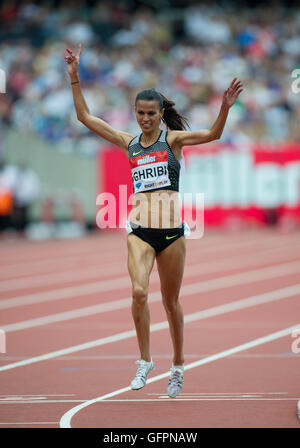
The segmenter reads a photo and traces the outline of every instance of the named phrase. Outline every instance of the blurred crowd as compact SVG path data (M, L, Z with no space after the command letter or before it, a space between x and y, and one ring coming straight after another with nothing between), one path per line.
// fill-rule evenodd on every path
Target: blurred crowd
M221 140L240 144L255 141L271 142L300 140L300 94L292 91L292 71L300 67L300 7L286 7L280 2L268 6L239 7L225 0L220 8L215 2L184 1L137 2L133 0L113 1L102 0L92 1L77 0L75 8L74 2L51 1L34 3L29 0L3 2L0 8L0 66L7 74L6 94L0 95L0 126L33 131L52 143L62 143L66 151L79 151L92 158L104 142L77 121L65 63L63 58L66 46L77 52L79 42L83 46L79 72L86 101L92 113L104 119L114 127L136 135L139 131L134 115L134 100L137 92L145 88L154 87L175 102L179 111L188 118L191 130L209 128L216 118L224 91L235 75L243 81L244 90L230 112L230 116Z

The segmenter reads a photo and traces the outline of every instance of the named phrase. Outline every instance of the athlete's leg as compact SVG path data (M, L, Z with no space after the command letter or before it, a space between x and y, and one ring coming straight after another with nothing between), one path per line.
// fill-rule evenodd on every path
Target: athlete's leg
M182 309L179 300L179 294L183 275L185 259L186 247L185 237L182 236L165 249L159 253L156 256L158 271L160 277L162 298L167 315L174 351L173 365L181 365L184 363L183 346L183 332L184 322Z
M131 278L132 286L132 306L131 308L136 330L138 342L141 354L141 359L150 362L150 315L147 301L148 297L148 292L149 278L154 262L156 253L154 249L148 244L135 235L131 233L127 235L128 258L128 270Z

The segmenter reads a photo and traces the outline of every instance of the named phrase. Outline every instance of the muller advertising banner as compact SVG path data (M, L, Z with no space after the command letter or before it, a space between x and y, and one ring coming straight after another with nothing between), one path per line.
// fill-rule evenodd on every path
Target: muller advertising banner
M183 149L185 168L181 170L180 183L180 194L184 199L183 203L185 214L194 213L199 204L197 200L197 195L202 194L205 202L199 206L204 207L204 217L205 225L223 225L227 220L236 219L242 220L250 225L263 225L268 222L270 212L276 213L277 219L285 215L289 215L300 222L300 144L288 143L274 145L268 144L254 144L238 147L221 143L211 143L207 145L186 147ZM131 207L120 203L120 185L124 186L121 191L122 201L127 200L132 193L132 182L129 162L122 150L109 145L99 153L99 192L109 192L114 196L116 203L116 218L117 226L124 222Z

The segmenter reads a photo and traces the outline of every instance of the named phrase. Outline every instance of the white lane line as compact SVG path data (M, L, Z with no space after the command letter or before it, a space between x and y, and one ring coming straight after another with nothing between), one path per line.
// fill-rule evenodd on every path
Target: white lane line
M203 359L190 363L185 366L185 372L189 370L200 366L229 356L236 353L270 342L288 335L300 327L300 324L298 324L287 328L267 335L250 341L215 354ZM60 420L60 428L71 428L71 420L73 416L83 409L93 404L116 396L131 390L130 386L129 386L95 398L87 401L72 408L63 415ZM151 378L146 381L149 384L169 377L170 371L164 373Z
M42 405L40 404L59 403L78 403L87 401L85 400L74 400L76 399L72 400L27 400L13 400L9 401L9 400L0 402L0 407L1 405L10 404L37 404Z
M300 399L300 394L299 397L286 398L264 397L227 397L180 397L176 399L179 401L296 401ZM70 403L86 403L87 400L48 400L50 401L36 402L32 401L20 402L17 401L13 402L0 403L0 407L3 404L14 404L18 405L23 404L37 404L41 405L42 403L47 404ZM137 402L142 401L161 402L165 402L171 398L166 395L157 398L141 399L107 399L102 401L109 402Z
M124 274L126 271L126 266L121 264L117 265L115 263L108 263L104 266L98 265L94 266L88 265L79 269L73 269L62 272L57 272L23 278L11 279L0 282L0 292L11 291L16 291L21 289L36 288L37 287L63 283L82 281L101 276L102 278L106 275L111 276L115 276L121 273ZM17 302L13 307L18 305ZM14 297L13 301L17 301Z
M14 307L34 304L65 299L72 299L75 297L80 297L88 294L92 294L110 291L115 289L116 290L122 288L127 288L131 286L129 275L96 282L90 282L86 284L67 287L25 295L14 298L1 300L0 303L0 309L5 309Z
M41 425L48 424L59 424L59 422L0 422L0 425L38 425L43 424Z
M68 248L64 245L58 246L55 248L53 244L49 244L48 247L43 247L40 251L36 252L32 251L33 247L24 248L17 253L5 258L5 265L8 271L12 269L17 269L22 266L22 264L27 262L31 264L34 264L39 262L43 263L43 262L47 263L51 260L57 259L57 254L59 251L62 258L67 258L71 257L80 261L81 256L97 255L97 253L99 258L99 250L101 247L101 241L95 241L95 243L91 245L84 243L79 247L75 248L70 247ZM113 255L114 252L118 250L118 245L116 244L109 253ZM99 248L97 252L97 243ZM109 247L109 244L106 245Z
M63 396L75 396L76 394L40 394L39 395L35 394L20 394L16 396L17 395L9 395L5 394L7 395L0 395L0 397L16 398L16 397L20 398L21 397L30 397L28 398L37 397L47 397L56 396L54 397Z
M32 277L23 279L12 279L5 281L1 281L0 286L0 291L3 291L18 288L18 285L23 286L38 286L50 283L51 285L57 278L62 279L66 276L70 282L75 278L79 280L82 276L82 270L75 271L73 270L66 274L65 272L61 273L47 274L33 278ZM43 302L49 300L56 300L63 298L69 298L73 296L71 294L67 297L63 294L61 298L59 293L60 289L64 292L64 288L60 288L53 289L51 296L39 291L38 293L22 295L14 298L2 299L0 303L0 309L9 308L13 306L22 306L25 304L30 304ZM87 269L88 275L95 275L101 271L101 275L103 274L103 268L105 273L112 273L110 268L116 264L110 263L107 267L107 262L102 269L101 265L90 267ZM104 290L112 290L117 289L118 285L113 283L113 279L111 279L111 284L106 285L107 280L103 280ZM123 269L116 272L124 272L126 268L124 263ZM95 292L101 291L101 282L95 283L98 284L100 289ZM120 278L121 281L128 277L126 272L126 276ZM256 255L256 251L254 254L250 253L249 257ZM200 267L199 265L204 265L204 262L196 264ZM86 285L79 285L82 289ZM285 250L288 248L281 248L281 251ZM240 257L239 253L236 257ZM273 251L274 249L270 249L268 250ZM116 274L115 269L113 274ZM32 284L32 280L35 282ZM247 258L248 260L248 253Z
M83 268L35 276L27 278L12 279L1 281L0 286L0 291L17 291L17 290L70 282L75 281L84 281L93 278L113 274L115 279L118 274L124 274L126 268L122 264L117 266L115 263L109 263L102 267L99 265ZM246 257L242 259L240 254L231 255L228 261L227 259L225 264L223 260L217 262L214 260L207 262L188 264L185 269L185 278L188 275L194 275L195 270L201 268L201 274L215 272L248 266L255 263L257 266L257 260L258 256L263 255L262 263L272 262L276 259L277 263L289 260L292 254L288 252L289 247L284 248L268 249L260 249L252 253L247 253ZM27 295L8 299L2 299L0 303L0 309L28 305L26 304L38 303L43 300L36 296L31 302ZM111 291L118 287L111 284ZM158 279L158 275L154 273L155 281ZM290 248L296 248L293 243ZM278 260L279 255L284 256Z
M79 259L82 259L82 254L89 257L89 259L103 259L99 255L99 253L89 252L89 249L85 250L80 250L80 254L76 255L66 254L67 255L61 254L60 259L56 260L53 256L48 254L46 259L39 257L39 260L30 260L26 259L26 263L22 261L22 262L1 266L0 278L6 275L15 277L17 272L18 277L21 275L32 275L34 267L36 274L43 272L43 270L51 268L61 268L65 269L68 266L78 265ZM209 235L201 240L201 254L205 253L207 248L211 255L216 248L217 252L222 252L231 248L249 246L257 244L261 247L265 246L267 247L274 242L278 247L278 236L268 233L264 234L260 233L258 237L253 238L251 232L248 234L242 234L237 240L237 237L232 238L230 244L224 244L224 236L222 235L219 237ZM281 235L279 241L282 248L293 240L293 238ZM189 250L189 255L190 255L199 251L200 247L193 250L195 246L194 241ZM102 243L102 240L96 239L93 244ZM119 240L123 242L123 239ZM106 262L108 261L106 257Z
M55 254L49 256L48 252L46 258L34 260L26 260L19 262L8 264L7 263L2 267L1 265L0 280L5 276L19 277L22 275L32 275L33 273L37 274L41 272L41 270L46 269L46 273L49 268L64 268L68 266L78 266L82 260L82 259L101 262L100 267L106 264L105 262L114 262L119 258L120 252L115 248L105 253L105 261L104 263L103 255L99 251L82 251L76 255L61 253L58 260L57 258L57 254L61 249L58 248ZM124 247L124 255L125 253L125 245ZM101 247L99 244L99 250Z
M121 353L117 354L112 354L114 355L106 354L90 355L80 354L72 356L70 355L58 357L60 361L66 360L71 361L102 360L115 360L119 361L121 359L131 359L136 356L136 353L128 354L124 354ZM280 358L285 359L288 357L298 357L298 354L290 352L284 353L273 353L259 354L261 353L242 354L232 355L236 358ZM14 361L26 359L28 358L25 356L7 356L1 355L1 361ZM199 353L197 354L185 354L185 359L194 359L203 358L209 355L206 353ZM171 354L167 353L164 354L158 353L154 355L156 359L165 359L169 360ZM216 328L216 324L214 327L208 326L205 328ZM225 327L221 325L223 329ZM241 326L238 328L242 328L242 324ZM243 324L243 329L245 326ZM229 328L228 326L225 328ZM220 323L219 326L220 329Z
M189 401L193 400L195 401L226 400L243 400L247 399L268 400L296 400L300 398L282 397L278 397L278 395L288 395L288 393L225 393L181 393L178 399L181 401ZM8 398L4 401L0 401L0 405L10 404L38 404L77 403L83 403L89 400L85 399L48 399L46 395L42 397L38 397L44 399L43 401L33 400L31 398L20 400L18 400L16 396L15 399ZM143 401L164 401L170 397L161 393L159 394L147 394L157 397L146 399L109 399L104 401L117 402L130 401L134 402ZM270 395L276 396L271 398Z
M1 330L8 332L18 331L26 329L50 324L74 319L106 312L123 309L129 307L132 301L131 297L122 299L97 305L94 305L70 311L58 313L42 317L5 325L1 325ZM160 292L151 294L151 301L158 301L162 298Z
M61 269L77 267L80 262L73 257L67 257L63 258L61 257L56 260L54 259L31 262L21 263L16 267L10 268L6 266L1 267L0 280L3 281L12 281L18 278L30 278L35 275L39 276L40 275L49 273L49 269L54 269L54 273ZM93 254L88 255L88 261L91 263L99 262L99 253ZM7 279L4 275L12 277L12 278ZM99 270L103 266L99 263ZM82 261L82 255L81 258Z
M233 274L204 281L183 285L181 289L180 297L184 297L189 295L216 290L249 283L256 282L272 278L276 278L290 274L298 273L300 266L300 260L292 262L269 267L252 270L241 273ZM18 322L5 325L1 323L1 329L6 332L18 331L39 326L83 317L115 310L119 310L131 306L132 298L126 298L72 310ZM156 302L161 300L161 292L157 291L149 294L148 299L149 302ZM72 287L65 289L64 293L67 299L73 290L73 295L70 297L78 296L78 288ZM88 289L96 291L98 283L103 285L101 281L95 284L85 285L81 292L83 296ZM121 280L125 283L129 282L128 276ZM52 295L52 291L45 295ZM112 283L110 279L107 283ZM116 279L112 282L116 283Z
M103 254L95 253L89 253L78 255L77 257L73 256L67 256L63 258L63 254L60 254L60 258L57 260L49 257L45 260L29 261L13 264L15 265L5 266L1 267L0 278L3 278L3 275L12 275L15 277L16 272L20 277L20 274L33 274L32 268L37 268L35 273L39 274L42 268L54 267L58 269L76 265L82 260L82 255L88 256L88 260L94 260L103 261ZM250 246L251 247L259 242L260 246L268 248L272 241L278 246L278 237L274 237L266 236L267 240L265 239L260 243L261 238L257 239L249 239L249 235L246 241L242 240L226 242L224 243L224 238L222 238L223 245L218 240L215 244L208 241L201 241L201 245L194 250L195 244L188 249L189 258L201 250L201 255L226 252L232 248L242 248ZM99 265L100 267L106 264L109 260L107 258L107 253L105 253L105 263ZM115 252L110 251L108 254L113 259ZM280 241L281 249L285 247L282 240ZM124 255L126 254L124 245ZM286 241L285 239L286 244L290 244ZM118 251L118 257L120 255Z
M223 393L214 392L208 393L210 392L201 392L187 393L182 392L179 397L186 396L224 396L229 395L227 396L248 395L288 395L288 392L221 392ZM164 396L164 393L150 393L146 395L151 395Z
M184 322L187 323L196 321L250 307L287 298L294 296L300 292L300 284L266 293L235 301L203 310L199 312L188 314L184 317ZM0 366L0 372L35 363L55 358L57 357L92 348L127 339L132 337L136 337L136 330L131 330L120 333L81 344L62 349L20 361ZM169 328L168 321L164 321L150 325L150 331L153 332Z
M93 240L83 239L77 245L78 239L75 243L75 246L63 244L65 242L50 241L44 245L38 245L34 242L23 247L19 246L17 249L16 244L9 246L5 252L1 246L0 249L0 253L8 262L17 260L20 261L20 257L26 252L30 251L31 258L26 261L36 261L38 257L43 262L42 256L48 260L50 256L55 258L57 250L60 250L63 246L64 252L68 256L76 256L80 257L82 253L88 253L94 250L97 243L102 247L104 243L114 251L119 249L120 243L125 241L124 235L126 239L126 232L124 228L120 233L112 235L108 234L94 238ZM237 243L251 238L253 242L265 241L267 236L271 240L275 238L279 239L273 233L269 233L266 235L256 232L252 233L250 231L245 239L245 235L239 234L232 235L231 240ZM223 235L219 233L214 235L210 234L205 234L203 238L201 238L201 244L205 247L214 245L218 246L226 240ZM290 235L282 235L281 239L289 240L294 237Z
M175 398L171 398L167 396L162 398L152 399L106 399L101 401L104 402L159 402L168 402L169 404L175 400L178 401L185 401L183 402L190 401L194 402L197 401L296 401L300 399L298 397L292 398L246 398L248 397L242 398Z

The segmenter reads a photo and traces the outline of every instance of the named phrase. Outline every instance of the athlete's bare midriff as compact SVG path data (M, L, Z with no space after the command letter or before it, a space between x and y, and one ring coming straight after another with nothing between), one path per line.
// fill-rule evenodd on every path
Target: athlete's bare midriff
M132 208L129 214L129 219L132 223L149 228L175 228L180 226L182 222L181 217L180 196L179 192L171 190L157 190L153 191L133 194L131 204Z

